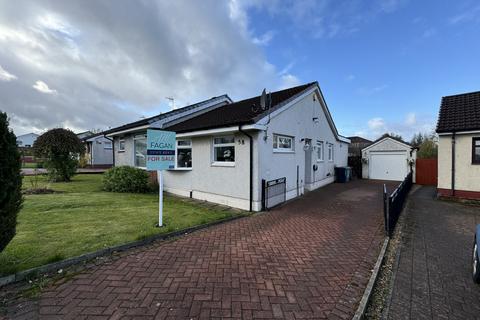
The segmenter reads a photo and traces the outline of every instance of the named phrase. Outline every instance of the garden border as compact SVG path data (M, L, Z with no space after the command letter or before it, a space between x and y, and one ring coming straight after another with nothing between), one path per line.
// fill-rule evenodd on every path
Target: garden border
M43 274L48 273L83 262L91 260L100 257L109 255L116 252L123 252L135 248L147 245L157 241L163 241L172 238L183 236L196 231L209 228L209 227L243 218L252 217L252 213L248 214L238 214L234 216L204 224L199 225L176 231L163 234L159 234L147 237L144 239L126 243L110 247L78 256L36 267L5 276L0 278L0 288L13 283L19 282L23 280Z

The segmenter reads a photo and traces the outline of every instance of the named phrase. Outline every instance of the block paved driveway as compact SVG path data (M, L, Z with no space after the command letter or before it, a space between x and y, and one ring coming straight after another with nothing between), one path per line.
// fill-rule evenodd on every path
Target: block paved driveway
M480 207L467 206L461 204L435 200L435 187L423 187L410 196L410 203L405 212L406 216L400 248L400 254L397 268L394 272L394 285L388 315L388 319L480 319L480 286L473 283L471 276L471 261L473 238L476 224L480 223Z
M331 184L267 213L237 220L187 235L175 241L159 243L142 250L135 250L117 260L88 269L64 283L51 286L42 292L37 301L17 304L8 308L10 318L97 319L141 318L148 319L282 318L290 319L315 318L349 319L354 314L369 278L383 239L381 182L355 181L347 184Z

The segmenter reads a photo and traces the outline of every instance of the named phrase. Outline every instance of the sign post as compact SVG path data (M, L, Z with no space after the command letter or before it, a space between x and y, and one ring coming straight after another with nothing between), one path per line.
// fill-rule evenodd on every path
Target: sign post
M152 171L157 171L157 176L159 187L159 219L158 226L163 227L163 179L162 170L169 169L173 169L175 166L175 156L176 136L175 132L159 130L160 129L147 129L147 170Z

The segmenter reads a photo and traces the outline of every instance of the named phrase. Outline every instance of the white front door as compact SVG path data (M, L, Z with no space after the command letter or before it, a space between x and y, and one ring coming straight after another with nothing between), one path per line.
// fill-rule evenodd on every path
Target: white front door
M408 173L407 153L405 152L374 153L372 152L370 156L369 167L369 178L371 179L386 180L401 181L405 178Z

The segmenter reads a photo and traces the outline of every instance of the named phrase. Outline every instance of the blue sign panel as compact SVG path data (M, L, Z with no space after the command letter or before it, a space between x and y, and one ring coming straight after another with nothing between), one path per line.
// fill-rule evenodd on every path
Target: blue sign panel
M171 169L175 168L175 156L176 134L175 132L159 130L157 129L147 129L147 170L153 171L158 170L162 170Z

